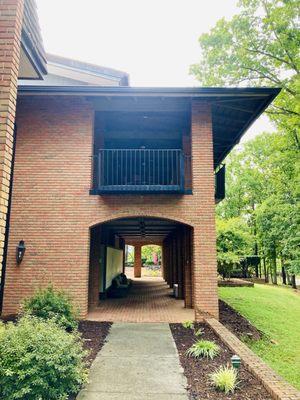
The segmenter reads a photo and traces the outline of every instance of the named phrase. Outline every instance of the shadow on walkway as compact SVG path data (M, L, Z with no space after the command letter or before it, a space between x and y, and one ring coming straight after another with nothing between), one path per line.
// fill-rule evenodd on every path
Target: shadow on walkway
M182 322L194 319L194 310L186 308L184 308L184 301L172 298L172 291L163 279L159 277L143 277L133 279L133 286L129 294L126 298L116 299L110 299L100 300L99 306L90 310L87 319L97 321L130 322Z

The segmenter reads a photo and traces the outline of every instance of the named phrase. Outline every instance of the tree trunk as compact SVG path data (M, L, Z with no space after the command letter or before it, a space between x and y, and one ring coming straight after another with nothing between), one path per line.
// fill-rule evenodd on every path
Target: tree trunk
M276 248L274 244L274 249L273 251L271 263L272 263L272 281L274 285L277 285L277 267L276 252Z
M296 277L294 273L291 277L292 288L293 287L295 289L297 289L296 281Z
M265 281L265 283L269 283L269 274L266 264L266 260L264 256L263 259L263 266Z
M254 255L257 256L258 256L258 250L257 235L256 222L254 218L253 230L255 243L254 241ZM257 279L259 276L259 267L257 262L255 265L255 275ZM255 206L253 203L252 209L253 207L253 211L255 211Z
M286 267L282 266L282 282L285 286L287 284L286 275L285 268Z

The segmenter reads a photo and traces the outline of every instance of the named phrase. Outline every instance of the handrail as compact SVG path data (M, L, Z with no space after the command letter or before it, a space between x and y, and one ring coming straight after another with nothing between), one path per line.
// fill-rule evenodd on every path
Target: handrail
M109 188L124 187L134 189L142 187L146 190L156 187L157 189L161 186L166 186L180 189L184 189L184 155L182 149L146 149L98 149L98 155L95 155L97 167L96 169L97 177L96 181L98 188L111 187Z

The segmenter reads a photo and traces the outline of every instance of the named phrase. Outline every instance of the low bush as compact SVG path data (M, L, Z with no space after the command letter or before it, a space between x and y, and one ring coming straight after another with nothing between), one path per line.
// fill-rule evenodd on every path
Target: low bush
M182 323L182 326L187 329L194 329L194 325L193 321L186 321Z
M204 331L203 328L200 328L194 331L195 336L199 337L203 335Z
M4 335L5 327L4 323L1 321L0 322L0 339L1 341L1 336Z
M47 320L50 319L55 321L59 325L68 331L71 331L77 327L77 323L78 311L74 307L70 299L66 294L66 293L60 290L55 290L51 285L45 289L39 289L34 295L23 302L22 309L22 314L33 316Z
M211 381L213 386L215 386L217 390L224 392L225 392L225 394L233 393L237 386L238 385L237 378L238 377L237 372L234 368L230 367L222 366L219 368L213 373L210 376Z
M216 356L217 356L220 350L219 346L215 343L211 341L205 340L199 340L193 344L187 351L186 354L189 356L196 357L194 358L204 357L212 359Z
M17 324L8 323L5 328L5 332L0 341L0 399L5 400L66 400L70 394L76 393L87 379L87 369L83 360L86 354L82 346L82 342L78 333L68 333L53 321L45 321L38 318L26 316L20 319Z

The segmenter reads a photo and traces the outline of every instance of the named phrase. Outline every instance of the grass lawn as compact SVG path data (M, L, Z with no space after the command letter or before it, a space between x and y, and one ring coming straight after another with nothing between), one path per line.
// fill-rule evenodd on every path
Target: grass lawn
M223 287L219 289L220 298L226 302L238 311L260 330L266 334L266 339L254 342L248 339L247 343L251 348L257 354L286 380L299 389L300 389L300 295L288 288L256 284L254 288L249 287L237 288ZM274 343L270 342L271 339Z

